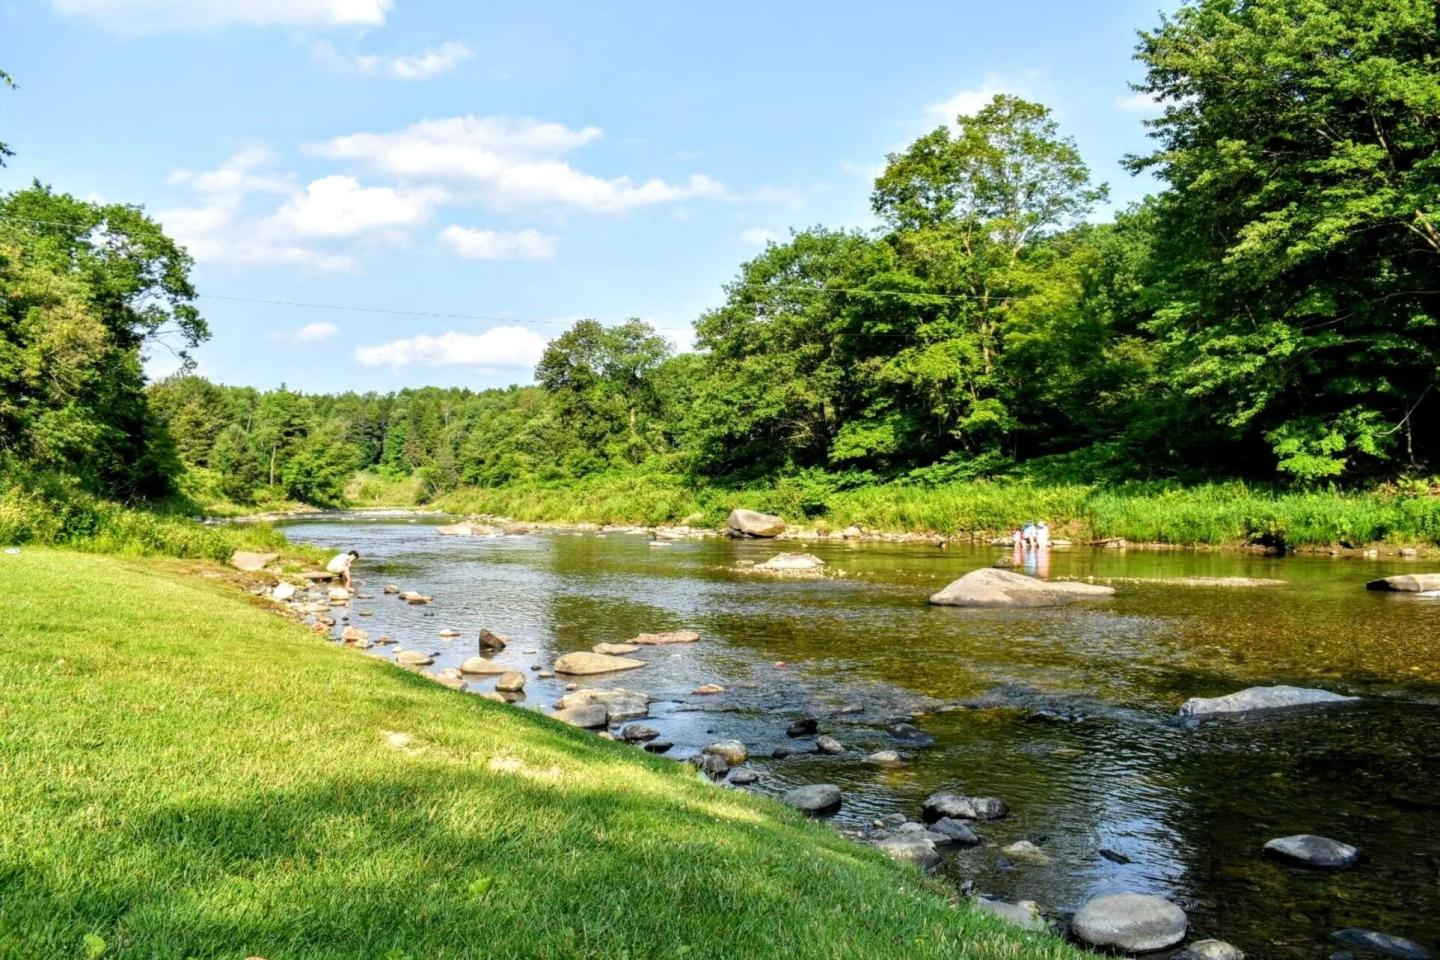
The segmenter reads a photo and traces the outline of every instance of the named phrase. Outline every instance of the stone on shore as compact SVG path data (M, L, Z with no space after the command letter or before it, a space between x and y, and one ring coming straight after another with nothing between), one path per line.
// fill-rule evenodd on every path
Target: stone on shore
M1180 907L1160 897L1134 893L1122 893L1098 897L1088 902L1075 914L1071 924L1072 931L1079 940L1093 947L1111 947L1133 953L1143 953L1162 950L1178 943L1184 938L1188 923L1186 915Z
M598 705L605 709L609 718L613 722L647 716L650 698L647 694L622 688L577 690L568 693L559 700L558 706L563 709L586 705Z
M652 646L694 643L700 639L700 634L692 630L679 630L675 631L652 633L641 633L627 642L636 646Z
M479 633L479 644L481 649L496 651L505 649L511 641L508 637L494 632L486 628L482 628Z
M782 796L782 802L793 808L812 815L822 815L838 809L842 802L842 794L837 786L830 784L813 784L794 788L785 792Z
M640 645L625 643L596 643L590 651L597 654L616 656L622 656L626 654L632 653L640 649Z
M516 693L524 691L526 680L525 674L516 671L510 671L500 675L496 682L495 689L500 692Z
M752 568L754 571L781 574L818 574L825 565L825 561L811 554L786 552L778 554Z
M1346 928L1331 934L1334 939L1351 947L1405 960L1431 960L1433 955L1428 949L1413 941L1385 933L1357 928Z
M1246 713L1257 711L1323 706L1360 701L1358 697L1345 696L1324 690L1278 685L1276 686L1247 688L1238 692L1214 698L1192 698L1183 704L1178 714L1180 718L1196 720L1222 715Z
M242 572L257 572L279 559L279 553L264 553L245 551L235 551L230 559L231 565Z
M573 726L587 729L604 728L608 722L607 710L599 704L588 704L566 707L556 710L551 716L556 719Z
M748 751L744 744L735 740L723 740L707 745L702 753L722 757L729 765L736 766L745 762L748 758Z
M1370 581L1365 585L1369 590L1414 593L1424 593L1440 591L1440 572L1430 574L1409 574L1386 577Z
M295 598L297 593L297 588L294 584L286 582L281 582L272 588L270 595L273 600L280 602L287 602Z
M879 840L873 845L895 860L913 863L923 869L928 869L940 864L940 857L932 840L921 836L905 834L900 834Z
M395 652L395 662L402 665L411 666L424 666L433 663L433 659L429 654L419 651L400 649Z
M640 668L646 665L645 661L630 658L585 652L575 652L561 656L556 660L553 668L557 673L583 676L617 672Z
M1319 869L1332 870L1343 869L1353 865L1358 861L1360 854L1356 848L1348 844L1328 838L1314 835L1296 835L1269 840L1263 847L1264 852L1287 863Z
M942 590L930 596L929 601L932 605L971 607L1040 607L1057 605L1075 600L1108 598L1115 593L1113 587L1070 581L1044 581L1008 570L986 567L971 572L952 582Z
M1007 805L999 798L965 796L946 791L941 791L927 797L922 806L923 817L928 823L944 818L985 821L1005 818L1009 812Z
M475 656L466 659L460 666L460 670L465 674L488 675L501 675L511 672L511 668L507 666L480 656Z
M773 538L785 530L785 522L781 517L743 509L735 509L727 517L727 527L734 535L762 538Z
M976 909L1031 931L1042 931L1046 929L1046 924L1034 903L1030 901L1023 901L1019 903L1012 903L986 897L978 897L970 902Z
M1245 954L1237 948L1226 942L1213 939L1203 939L1186 946L1184 950L1174 956L1171 960L1244 960Z

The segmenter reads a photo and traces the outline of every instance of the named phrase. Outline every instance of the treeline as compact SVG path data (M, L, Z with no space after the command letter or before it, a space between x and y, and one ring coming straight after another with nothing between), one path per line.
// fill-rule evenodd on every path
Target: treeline
M891 155L870 196L878 230L800 230L743 265L719 306L696 320L695 352L678 355L644 323L579 323L548 346L531 387L314 396L219 386L182 375L139 392L138 351L166 329L190 347L205 337L185 276L189 260L134 208L93 206L37 188L5 199L0 234L4 451L14 460L73 465L96 490L139 495L164 486L181 464L232 501L287 498L334 504L355 469L416 478L424 497L462 486L565 482L636 467L714 484L758 484L801 475L828 489L899 479L919 484L1007 476L1080 481L1241 478L1286 484L1358 484L1434 473L1440 340L1440 30L1432 0L1196 0L1139 37L1140 92L1154 99L1153 151L1128 162L1162 181L1160 192L1104 225L1090 222L1107 195L1045 106L1007 95Z

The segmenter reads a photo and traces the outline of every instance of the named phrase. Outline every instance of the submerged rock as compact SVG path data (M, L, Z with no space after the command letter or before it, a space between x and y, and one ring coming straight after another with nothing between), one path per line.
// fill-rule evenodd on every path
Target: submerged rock
M1007 805L999 798L965 796L946 791L942 791L931 795L923 802L922 811L926 822L932 822L944 818L971 820L994 820L1006 817L1009 812Z
M723 694L726 688L718 684L712 683L708 683L700 686L693 691L694 694L707 696Z
M1440 572L1430 574L1410 574L1387 577L1369 581L1366 585L1368 590L1414 593L1422 593L1440 591Z
M1051 606L1082 599L1098 599L1113 596L1114 588L1102 585L1067 581L1044 581L1007 570L985 567L966 574L929 598L932 605L971 607L1026 607Z
M1389 934L1357 928L1346 928L1331 934L1334 939L1351 947L1405 960L1431 960L1432 954L1428 949L1413 941Z
M818 720L813 717L802 717L791 723L786 732L788 737L795 738L816 734L818 728Z
M1002 848L1001 852L1012 860L1035 864L1044 864L1050 862L1050 856L1030 840L1022 840L1010 844Z
M743 509L735 509L727 517L727 529L736 535L761 538L773 538L785 530L785 522L781 517Z
M1083 942L1094 947L1111 947L1134 953L1141 953L1165 949L1183 940L1188 923L1185 912L1178 906L1160 897L1134 893L1121 893L1098 897L1088 902L1075 914L1071 924L1072 933Z
M825 561L813 555L805 553L780 553L766 561L756 565L753 569L760 572L783 574L801 574L818 573L825 565Z
M728 781L733 784L742 786L754 784L759 778L758 774L751 770L739 770L731 773Z
M1046 924L1035 904L1028 900L1017 904L986 897L978 897L970 902L976 909L1031 931L1042 931L1046 929Z
M700 634L692 630L680 630L676 631L653 633L641 633L627 642L636 646L651 646L696 643L700 638Z
M1189 945L1182 951L1174 956L1171 960L1244 960L1245 954L1237 948L1226 942L1213 939L1203 939Z
M442 535L457 536L494 536L499 532L495 527L483 524L464 522L450 525L440 526L435 529Z
M555 661L554 670L558 673L576 675L591 675L623 671L640 668L646 665L645 661L630 658L585 652L577 652L563 655Z
M837 786L830 784L817 784L797 787L787 791L781 797L782 802L793 808L812 815L820 815L836 811L842 804L842 793Z
M870 754L865 758L867 762L881 766L897 766L902 764L902 759L897 751L883 750Z
M1342 869L1353 865L1358 861L1360 853L1355 847L1329 838L1313 835L1296 835L1271 840L1264 844L1263 850L1271 856L1288 863L1320 869Z
M593 645L590 651L597 654L613 656L622 656L626 654L632 653L640 649L640 645L621 643L611 643L603 642Z
M1289 709L1357 702L1361 698L1342 695L1323 690L1282 685L1247 688L1238 692L1214 698L1192 698L1183 704L1178 715L1181 719L1198 720L1221 715L1237 714L1266 710Z

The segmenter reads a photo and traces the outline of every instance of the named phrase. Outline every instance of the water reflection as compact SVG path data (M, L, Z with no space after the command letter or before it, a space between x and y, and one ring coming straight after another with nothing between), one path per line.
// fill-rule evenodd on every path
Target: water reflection
M985 891L1068 910L1097 893L1128 889L1168 895L1190 909L1196 934L1228 938L1256 957L1314 957L1332 928L1367 925L1429 943L1440 933L1434 902L1440 871L1440 807L1435 799L1440 733L1440 604L1365 592L1366 578L1414 569L1398 561L1075 550L1017 558L1054 577L1126 578L1114 600L1053 609L973 610L928 607L923 598L958 575L1011 554L1009 550L881 544L806 544L830 564L824 580L771 580L736 568L739 561L761 561L786 547L764 542L684 541L656 549L644 537L559 534L489 539L439 537L427 523L312 522L289 527L293 539L361 550L365 627L437 654L436 670L474 654L482 625L515 639L497 659L531 675L526 706L547 709L563 692L564 679L538 680L531 669L563 653L645 632L691 627L703 633L701 643L643 651L647 668L581 684L641 688L657 699L650 721L681 757L722 736L746 741L765 793L819 780L837 783L847 792L839 822L855 827L890 811L914 817L925 794L944 787L1005 797L1015 814L981 828L985 845L955 854L947 869ZM1168 721L1184 698L1279 682L1318 685L1371 698L1357 709L1182 729ZM1320 832L1361 846L1366 862L1342 875L1311 874L1273 865L1257 852L1265 839L1295 832ZM787 722L803 712L815 715L850 751L830 758L784 736ZM1138 579L1235 576L1281 579L1284 587L1186 588ZM1051 859L1045 864L1006 864L998 848L1021 838L1037 842ZM385 581L435 594L433 607L411 607L377 594ZM924 748L888 732L893 722L912 718L934 742ZM898 769L867 765L865 753L896 748L907 761ZM696 696L695 687L712 681L728 688L720 697ZM776 746L803 751L783 760L768 759ZM442 627L462 630L461 641L438 640Z

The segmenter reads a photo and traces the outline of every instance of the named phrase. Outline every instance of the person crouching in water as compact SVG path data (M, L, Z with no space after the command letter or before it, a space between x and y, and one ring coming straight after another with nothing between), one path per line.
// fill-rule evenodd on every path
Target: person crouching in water
M1037 549L1042 550L1048 549L1050 545L1050 532L1047 524L1043 520L1037 522L1035 526L1035 544Z
M347 553L337 554L328 564L326 568L328 572L339 576L345 589L353 592L353 585L351 568L355 560L359 559L359 552L352 550Z

